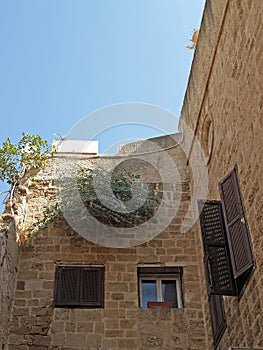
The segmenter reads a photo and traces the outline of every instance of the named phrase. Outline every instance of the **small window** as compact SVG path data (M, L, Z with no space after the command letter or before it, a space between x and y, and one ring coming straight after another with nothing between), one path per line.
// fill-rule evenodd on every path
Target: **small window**
M104 267L100 266L57 266L55 278L54 301L54 307L74 307L97 308L103 307L104 303Z
M179 268L167 267L154 267L156 268L148 267L138 267L139 289L139 304L141 308L145 308L154 306L159 305L160 307L166 305L172 308L182 308L181 287L181 272Z

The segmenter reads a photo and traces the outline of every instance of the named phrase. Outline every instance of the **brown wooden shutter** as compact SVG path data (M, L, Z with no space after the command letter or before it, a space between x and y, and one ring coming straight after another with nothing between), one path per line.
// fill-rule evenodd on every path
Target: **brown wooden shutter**
M200 217L200 222L203 242L204 256L204 261L207 278L208 289L209 293L215 294L232 295L236 294L231 268L226 238L224 222L221 205L220 201L206 201L198 200L198 206Z
M251 246L249 231L245 215L245 211L237 173L237 166L235 166L233 170L219 183L219 186L223 210L226 226L226 230L231 259L234 278L236 279L253 268L254 262Z
M227 326L226 321L224 309L224 305L223 298L221 295L215 295L211 294L210 296L209 294L209 301L211 320L213 336L213 340L214 346L215 348L217 346Z
M80 304L95 307L103 307L104 291L104 269L101 267L93 267L89 268L83 268L81 272L81 276L80 299Z
M55 278L54 301L54 307L103 307L104 301L104 267L95 267L73 266L57 266Z
M56 271L55 290L54 302L56 306L72 306L78 304L79 295L80 279L80 272L78 268L74 267L59 266Z

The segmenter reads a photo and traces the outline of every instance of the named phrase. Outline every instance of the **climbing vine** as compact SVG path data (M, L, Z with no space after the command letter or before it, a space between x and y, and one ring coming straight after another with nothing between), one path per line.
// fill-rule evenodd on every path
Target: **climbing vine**
M116 172L105 174L105 169L102 177L101 174L102 170L98 168L92 169L91 168L79 168L77 182L78 192L83 202L86 209L92 216L105 225L116 227L133 227L142 224L151 218L154 214L160 202L160 193L156 193L152 187L146 184L140 183L140 177L128 171ZM63 193L52 200L56 202L44 212L43 219L33 224L31 228L33 232L46 228L50 223L62 218L62 214L60 208L66 204L67 212L72 214L81 215L78 208L78 201L72 193L72 178L68 177L64 177L63 182ZM111 177L110 192L105 187L105 178L109 175ZM135 181L140 184L137 187L136 193L133 192L133 185ZM133 199L133 204L134 210L130 208L130 200ZM119 210L119 201L121 201L123 211ZM111 203L110 207L103 203ZM98 190L101 194L100 199L98 196Z

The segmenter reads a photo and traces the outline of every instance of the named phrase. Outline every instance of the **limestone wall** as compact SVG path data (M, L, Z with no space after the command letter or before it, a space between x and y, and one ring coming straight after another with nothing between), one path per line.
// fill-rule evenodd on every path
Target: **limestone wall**
M190 233L187 239L181 235L172 227L150 243L142 245L136 248L116 249L99 247L91 244L61 223L40 235L33 242L33 247L25 250L21 254L13 314L12 326L10 330L9 349L30 349L41 345L40 349L152 349L188 349L202 349L206 348L205 342L203 317L200 299L200 288L198 279L199 269L196 263L195 239ZM57 263L84 264L105 264L105 309L54 309L52 305L55 267ZM138 308L138 296L137 263L155 263L160 262L183 267L184 309L171 309L163 310Z
M206 349L205 329L202 308L197 245L194 231L189 230L186 234L179 232L189 204L189 179L184 152L179 148L174 147L169 154L175 161L179 176L174 184L161 183L158 169L147 166L147 155L143 166L133 160L128 165L129 169L146 177L151 184L155 181L155 190L161 192L167 202L182 190L178 211L168 227L155 238L136 247L122 248L108 248L97 245L79 235L62 219L49 225L46 229L33 236L29 243L21 249L11 325L7 350L44 349L79 349L161 349ZM101 264L105 266L105 308L95 309L54 308L53 303L55 268L58 263L71 264ZM182 267L183 309L141 309L138 304L138 280L137 269L140 264L157 264L164 266L177 266ZM28 181L27 212L25 219L26 226L40 218L54 190L54 182L48 168ZM89 160L82 159L81 163L94 164L94 157ZM158 158L166 155L161 151ZM105 162L112 163L112 160L106 158ZM62 159L66 164L71 159ZM171 209L168 204L167 211Z
M16 240L16 232L12 218L9 214L4 214L0 216L0 348L4 350L4 347L7 342L8 330L9 322L11 314L12 304L15 286L16 276L18 261L18 244Z
M263 2L259 0L231 0L227 1L207 1L205 16L201 29L198 46L182 114L184 119L195 131L195 135L201 143L207 156L209 179L209 188L208 199L219 199L218 183L233 167L236 162L239 170L239 178L244 198L247 215L257 267L244 293L240 299L233 297L225 297L225 308L228 327L217 349L227 349L231 346L252 348L263 345L262 331L263 327L263 288L263 279L262 230L263 224L262 213L263 199L262 138L262 72L263 68L262 53L262 18ZM205 310L211 350L212 349L211 330L207 302L206 287L204 282L203 288L205 299ZM209 159L209 147L208 124L212 122L212 134L213 140L211 148L212 152ZM221 6L220 16L221 20L217 21L217 16L214 16L213 6ZM219 25L211 31L206 27L209 22L215 22ZM201 236L199 225L195 226L200 238ZM212 44L209 38L210 34L214 40ZM203 273L201 280L205 281Z
M263 0L207 0L197 47L182 111L182 118L192 130L193 134L184 131L184 144L167 152L178 166L183 192L179 210L169 226L157 237L136 247L128 248L109 248L98 246L83 238L62 221L53 224L33 238L32 243L21 250L11 324L7 349L13 350L44 349L163 349L194 350L213 349L207 291L204 274L200 226L198 222L183 235L180 230L184 216L189 206L190 195L195 193L191 165L196 164L194 139L198 139L203 148L208 170L208 190L207 199L219 199L218 183L237 163L241 188L243 193L256 264L256 268L241 298L224 297L227 324L227 328L218 346L218 350L224 350L230 347L263 347L262 328L263 289L262 202L263 194L262 145L262 27ZM53 307L54 273L57 263L103 264L105 268L105 307L101 309L57 309ZM147 263L160 263L167 266L179 266L183 268L183 294L184 308L163 310L153 309L142 309L138 307L137 265ZM26 225L40 219L55 189L52 177L48 171L32 179L28 184ZM146 168L141 172L148 175L151 183L156 183L156 189L160 190L158 172ZM167 201L176 193L176 182L161 190ZM137 145L123 146L122 153L137 149ZM166 146L162 139L157 142L164 148ZM189 157L186 161L182 147ZM203 181L199 173L196 179ZM6 334L6 326L1 333ZM160 158L165 154L160 152ZM7 307L2 303L2 309Z

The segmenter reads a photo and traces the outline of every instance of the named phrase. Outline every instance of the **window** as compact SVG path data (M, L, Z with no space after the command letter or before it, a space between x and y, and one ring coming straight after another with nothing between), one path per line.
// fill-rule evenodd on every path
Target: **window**
M54 307L75 307L98 308L103 307L104 303L104 267L100 266L57 266L56 271L55 278L54 301Z
M181 272L180 268L176 267L138 267L139 291L139 304L141 308L145 308L154 306L158 305L160 306L165 304L157 304L167 302L166 305L172 308L178 308L182 307L181 288Z
M240 295L246 284L255 266L252 251L249 232L245 214L245 211L237 174L237 166L219 183L221 201L198 201L200 216L200 220L203 242L205 267L209 293L220 295Z
M224 309L223 295L240 296L246 285L252 273L255 266L250 238L241 191L238 179L237 165L219 184L221 201L198 201L198 207L200 215L200 223L202 235L204 256L204 264L206 275L212 327L215 347L217 346L226 328L226 321Z

